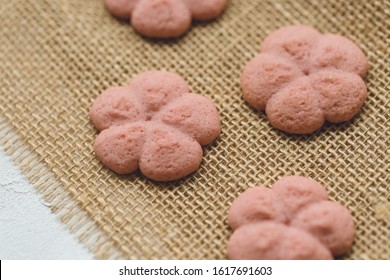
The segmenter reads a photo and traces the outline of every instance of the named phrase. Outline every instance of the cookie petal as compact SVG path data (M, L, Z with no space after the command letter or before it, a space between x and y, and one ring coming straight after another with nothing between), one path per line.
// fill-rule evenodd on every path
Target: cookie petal
M89 114L92 121L96 128L101 131L115 125L122 125L131 122L142 120L146 118L142 104L136 99L129 88L125 87L116 87L114 88L109 88L97 98L92 107Z
M329 251L322 244L309 234L301 230L289 227L282 224L271 222L262 222L264 223L251 224L238 228L231 237L228 243L227 249L229 259L238 260L298 260L333 259Z
M94 149L97 158L106 166L110 169L119 174L127 174L133 172L138 169L140 156L145 140L145 122L139 122L126 125L112 127L101 132L95 140Z
M365 77L368 69L368 62L367 58L361 49L356 44L346 37L332 34L324 34L320 39L313 53L311 63L313 66L313 70L336 69L358 74L363 78Z
M322 104L325 114L326 119L331 122L337 123L347 121L351 119L359 112L367 97L367 89L365 84L361 77L356 74L342 71L326 70L311 75L314 88L323 96L323 104Z
M323 186L314 180L312 179L299 176L286 176L281 179L274 184L272 188L278 201L280 201L284 206L284 211L290 221L294 216L295 214L309 206L310 204L320 202L328 199L328 196Z
M295 228L289 227L288 231L284 231L285 235L280 245L283 259L294 260L333 260L333 257L330 251L321 243L314 237L306 232Z
M181 0L150 0L146 1L142 1L137 5L132 14L131 23L136 31L143 35L156 38L170 38L177 37L185 33L190 28L191 20L191 14L186 4Z
M184 2L187 4L191 12L193 19L198 20L209 20L218 17L223 11L226 5L228 0L185 0Z
M160 123L150 123L148 130L148 134L146 143L140 159L140 170L148 178L158 181L170 181L177 180L190 174L197 170L202 160L202 149L197 141L175 129Z
M241 83L244 99L253 107L260 110L264 110L270 97L293 80L303 75L303 73L291 62L287 59L279 56L268 54L259 54L246 65L241 77Z
M309 73L310 67L310 57L312 52L312 48L315 46L321 35L317 30L311 27L302 25L296 25L281 28L269 35L263 42L261 48L261 52L267 52L287 58L296 63L305 74Z
M346 252L352 245L355 232L355 228L351 214L346 208L336 203L328 201L325 201L313 204L299 212L291 223L291 226L299 228L306 231L315 237L330 250L332 254L337 256Z
M214 141L220 134L221 127L219 114L213 102L209 98L196 94L188 93L190 94L184 94L181 98L177 99L163 108L160 112L156 114L153 120L161 121L168 125L172 126L189 135L198 141L202 145L207 145Z
M309 134L320 128L325 122L325 117L321 105L322 100L320 95L314 90L308 77L304 77L297 80L285 87L280 91L272 96L266 106L266 113L273 127L274 127L286 132L296 134Z
M268 220L280 223L285 223L286 219L281 203L274 194L273 190L263 187L255 187L247 190L235 199L230 208L228 216L228 220L229 224L233 230L250 223L255 223Z
M105 0L104 2L105 6L107 9L109 11L115 16L122 19L126 19L130 18L132 12L136 5L140 0Z
M188 93L190 91L188 85L185 80L181 77L179 75L163 71L149 71L136 76L129 85L131 91L140 97L141 101L144 105L148 119L151 119L157 111L170 102L179 97L184 93Z

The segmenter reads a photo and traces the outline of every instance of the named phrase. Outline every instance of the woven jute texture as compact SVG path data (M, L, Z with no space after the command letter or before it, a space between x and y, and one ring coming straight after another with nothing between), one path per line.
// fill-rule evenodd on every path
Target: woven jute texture
M110 16L99 0L0 0L0 107L1 129L9 131L0 142L59 215L62 220L98 258L165 259L226 259L226 243L231 233L226 220L227 212L233 199L245 189L258 185L270 185L285 175L301 175L313 178L325 185L332 200L339 202L352 211L357 228L354 246L344 258L357 259L390 259L390 105L389 59L390 43L390 0L344 1L340 0L302 1L231 0L227 10L218 20L207 23L196 23L187 35L177 40L159 41L145 39L136 34L128 23L119 21ZM163 69L181 74L188 82L192 91L213 98L222 118L222 133L218 141L204 149L203 163L197 173L171 184L154 183L138 173L127 176L118 176L101 165L95 157L92 148L97 132L89 121L88 111L96 97L107 87L127 84L137 73L152 69ZM277 28L294 23L310 24L323 32L339 33L355 41L368 55L370 66L367 82L369 97L360 114L351 121L340 125L326 125L313 135L303 137L287 135L272 128L263 113L252 110L243 100L240 89L239 77L244 66L257 52L264 37ZM71 202L63 200L65 193Z

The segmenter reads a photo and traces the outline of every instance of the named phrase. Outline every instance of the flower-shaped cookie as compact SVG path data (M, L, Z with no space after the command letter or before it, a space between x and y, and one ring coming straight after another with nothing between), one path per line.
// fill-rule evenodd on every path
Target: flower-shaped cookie
M250 189L241 194L233 203L229 211L228 220L231 227L234 231L228 244L228 254L230 259L331 259L346 252L352 246L355 230L352 216L346 208L337 203L329 201L324 187L312 179L296 176L289 176L281 179L270 189L263 187L258 187Z
M139 168L146 177L159 181L170 181L179 179L195 171L199 167L202 157L202 146L207 145L214 141L220 134L220 119L218 111L211 100L198 94L189 93L189 88L187 84L180 76L168 72L152 71L137 76L128 87L111 88L102 93L94 103L90 112L90 118L97 129L101 132L95 141L94 148L97 158L106 166L118 174L132 173Z
M168 38L177 37L183 34L189 30L192 20L209 20L215 18L222 13L228 0L105 0L105 6L114 16L125 19L130 19L132 25L136 31L145 36L157 38Z
M366 56L353 42L342 36L330 34L322 34L313 28L307 26L297 25L282 28L274 32L265 39L261 47L261 53L247 64L241 76L241 86L245 100L254 108L265 111L271 123L274 127L289 133L300 134L309 134L320 128L326 121L337 123L350 120L359 112L367 96L367 90L363 79L367 73L368 63Z

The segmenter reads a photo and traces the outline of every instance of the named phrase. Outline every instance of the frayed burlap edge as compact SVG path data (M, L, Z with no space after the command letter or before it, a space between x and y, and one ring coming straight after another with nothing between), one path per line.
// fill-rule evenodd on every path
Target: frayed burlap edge
M22 139L7 121L0 117L0 145L4 150L7 156L9 156L27 179L33 185L48 204L46 204L58 218L61 222L65 224L69 231L77 237L85 248L94 254L97 259L124 259L108 236L102 231L97 226L90 218L75 200L72 199L72 195L66 190L55 176L45 165L42 159L29 147L27 142Z

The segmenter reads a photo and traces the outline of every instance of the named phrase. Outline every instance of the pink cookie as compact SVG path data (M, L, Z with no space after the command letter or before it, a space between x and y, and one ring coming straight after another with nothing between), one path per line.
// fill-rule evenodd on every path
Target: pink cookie
M96 128L101 131L95 142L94 147L97 158L110 169L119 174L131 173L139 169L146 177L159 181L170 181L179 179L197 170L202 158L202 145L207 145L213 142L220 134L220 119L218 111L210 99L190 92L187 83L178 75L166 72L150 71L137 76L128 87L110 88L97 98L90 112L90 117Z
M241 77L241 86L245 100L254 108L265 111L271 123L274 127L289 133L300 134L309 134L320 128L327 121L335 123L344 122L353 118L360 110L364 103L367 96L367 90L363 79L367 73L368 63L366 56L353 42L346 38L338 35L328 34L323 35L311 27L299 25L281 28L270 35L263 42L260 53L246 65Z
M322 258L327 259L332 255L337 256L347 252L352 245L355 233L355 229L352 216L346 208L334 202L330 202L323 186L311 179L295 176L281 178L271 189L260 187L250 189L241 194L233 203L228 214L228 220L231 227L234 231L228 246L228 253L230 258L239 259L251 258L268 259L313 259ZM297 254L302 245L302 256ZM305 239L308 239L307 244L303 245ZM283 240L290 237L290 241Z
M115 16L125 19L130 19L132 25L136 31L145 36L157 38L168 38L177 37L187 32L190 27L192 19L199 20L209 20L217 17L223 12L228 0L105 0L105 7Z
M318 260L322 259L327 260L332 259L332 256L328 249L314 237L304 231L275 222L265 222L261 223L251 223L245 226L239 228L234 232L229 241L227 247L229 259L240 260Z

